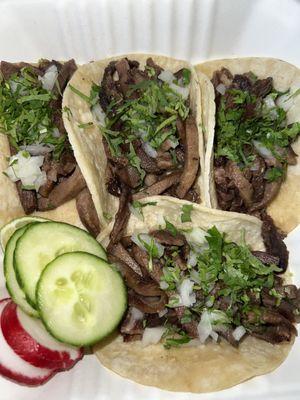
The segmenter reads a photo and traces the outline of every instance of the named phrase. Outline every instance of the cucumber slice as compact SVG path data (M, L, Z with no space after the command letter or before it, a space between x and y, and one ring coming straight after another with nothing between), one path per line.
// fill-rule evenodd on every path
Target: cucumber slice
M24 291L28 302L36 309L36 302L35 295L37 283L42 272L46 265L58 256L65 253L77 251L84 251L106 259L105 252L101 245L89 234L85 231L69 224L51 221L33 225L29 227L23 235L18 239L14 254L14 266L17 279L21 287Z
M103 259L84 252L74 252L61 255L47 265L42 274L37 286L37 302L41 317L48 331L58 340L75 346L91 346L112 332L118 325L127 307L127 301L125 285L119 273Z
M16 230L32 222L45 222L50 220L41 217L29 216L25 216L23 217L17 218L12 220L1 228L0 233L0 241L3 252L9 239L13 234Z
M13 265L13 260L14 252L17 240L23 235L26 230L30 225L30 224L16 230L10 238L7 243L5 248L4 263L4 273L6 281L6 286L9 293L14 302L19 305L22 310L26 313L34 317L38 317L38 313L35 309L30 306L26 300L25 294L20 287L16 278L15 271Z

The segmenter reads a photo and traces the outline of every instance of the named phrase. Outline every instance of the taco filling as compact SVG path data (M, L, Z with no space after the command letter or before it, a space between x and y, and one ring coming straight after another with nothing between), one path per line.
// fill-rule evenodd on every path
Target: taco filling
M35 211L45 211L54 209L72 199L77 198L77 210L84 225L96 236L99 232L99 224L96 212L84 178L77 164L64 127L61 108L62 100L62 94L68 82L77 68L73 59L65 63L55 61L41 60L38 65L23 63L14 64L2 61L0 69L2 77L0 85L0 124L1 132L7 135L10 146L9 166L3 173L12 181L16 183L19 198L25 213L30 214Z
M108 248L108 259L117 266L124 278L128 288L128 312L119 329L125 342L141 340L143 345L155 344L161 341L165 348L178 347L195 339L202 344L209 340L217 342L222 338L236 348L248 335L273 344L292 341L297 332L294 324L299 321L300 303L300 290L294 285L285 283L280 258L264 251L253 251L242 239L240 244L230 241L214 226L206 231L197 227L179 230L165 218L166 225L165 229L153 230L148 233L135 233L131 236L124 237L116 244L110 244Z
M291 95L289 91L279 92L274 88L272 76L260 80L251 72L232 75L228 69L224 68L214 72L212 80L215 90L216 112L216 120L214 150L214 175L218 204L221 209L225 210L249 213L259 217L277 195L286 176L287 165L297 165L297 155L293 150L291 146L298 137L300 132L300 123L296 122L292 124L287 124L287 115L288 107L292 99L297 93Z
M194 117L191 113L189 102L189 91L191 76L191 71L186 68L181 69L175 73L163 69L157 65L149 58L144 69L140 69L138 61L132 61L125 58L118 61L112 61L105 69L99 92L100 104L105 113L105 125L102 129L103 141L108 162L107 167L107 188L110 193L118 196L122 190L122 184L129 188L135 199L150 195L164 194L199 202L199 194L193 186L199 171L199 155L198 132Z

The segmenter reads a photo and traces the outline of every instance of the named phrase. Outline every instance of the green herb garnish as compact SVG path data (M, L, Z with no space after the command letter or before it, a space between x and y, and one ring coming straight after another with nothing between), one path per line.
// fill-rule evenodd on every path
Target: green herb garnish
M147 206L154 206L158 203L156 202L149 202L143 203L139 201L136 200L132 202L132 207L136 209L142 220L144 220L143 212L142 209Z
M277 105L271 108L266 106L263 101L247 91L235 89L227 89L226 96L221 97L216 117L216 136L215 141L216 145L215 154L217 158L223 156L237 163L244 165L249 165L254 161L253 151L245 153L245 146L252 147L254 146L253 142L256 141L271 151L275 157L281 161L284 161L277 151L278 148L287 148L296 138L300 132L300 123L298 122L287 126L287 114L285 110ZM281 93L274 90L268 95L275 101Z
M78 126L79 128L84 129L92 126L93 124L93 122L86 122L88 123L84 123L78 124Z
M186 222L191 222L191 212L193 208L193 207L192 203L191 205L184 204L181 209L182 211L181 218L181 222L185 223Z
M53 110L51 107L51 101L55 101L57 98L55 94L47 90L43 89L42 85L33 69L28 67L21 69L20 73L12 75L7 81L2 81L0 85L0 130L7 135L12 146L17 150L22 146L44 143L54 145L54 157L58 159L65 146L66 136L64 135L57 137L53 133L54 129L57 129L53 121Z
M178 231L176 227L164 217L165 222L166 224L165 229L169 231L172 235L173 236L175 237L178 233Z
M265 179L266 179L270 182L276 181L277 180L283 177L284 173L284 172L283 168L275 167L268 169L265 175Z

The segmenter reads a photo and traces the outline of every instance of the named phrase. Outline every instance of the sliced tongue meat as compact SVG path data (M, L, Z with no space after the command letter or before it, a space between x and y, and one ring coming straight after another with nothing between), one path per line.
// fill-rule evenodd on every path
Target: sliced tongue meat
M76 206L80 219L83 224L91 234L96 238L100 232L100 223L92 197L88 188L86 187L77 195L76 200Z
M180 198L184 198L188 191L192 186L196 179L199 167L199 140L197 127L193 117L189 116L186 121L185 125L186 129L185 160L183 171L179 184L176 190L176 195Z
M51 192L47 198L41 197L38 200L38 210L43 211L53 209L76 197L86 185L85 180L78 166L77 166L75 170L72 175L61 182L57 185L55 187Z

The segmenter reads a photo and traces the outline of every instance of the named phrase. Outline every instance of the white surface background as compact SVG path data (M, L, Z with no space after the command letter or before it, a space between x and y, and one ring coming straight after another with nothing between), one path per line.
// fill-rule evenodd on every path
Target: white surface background
M266 56L282 58L300 66L300 0L90 0L0 0L0 59L12 61L35 61L42 57L47 58L65 59L73 57L80 62L103 58L110 55L131 52L154 52L187 59L196 62L209 58L241 56ZM299 377L300 357L300 342L298 338L290 356L278 370L266 376L257 378L231 389L218 393L206 395L177 394L144 387L118 377L101 367L94 356L88 356L72 370L58 375L42 388L32 388L20 387L0 377L0 400L141 400L207 400L248 400L252 399L277 400L300 400L300 381ZM300 229L288 238L288 245L291 251L290 263L300 284L300 261L298 245L300 241Z
M74 57L79 61L87 61L101 58L114 54L134 51L155 52L198 61L206 59L227 56L271 56L281 58L300 65L300 0L122 0L0 0L0 58L18 61L22 59L30 61L44 57L62 59Z

